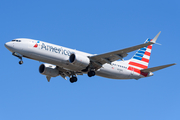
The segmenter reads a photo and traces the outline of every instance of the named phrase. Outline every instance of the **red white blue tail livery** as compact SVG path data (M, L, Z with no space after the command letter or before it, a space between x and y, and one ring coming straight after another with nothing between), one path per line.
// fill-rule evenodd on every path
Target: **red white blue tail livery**
M134 58L130 59L129 64L131 66L138 69L146 69L148 66L149 62L152 49L152 45L150 45L139 49L133 57ZM145 43L147 43L151 41L151 39L147 39Z

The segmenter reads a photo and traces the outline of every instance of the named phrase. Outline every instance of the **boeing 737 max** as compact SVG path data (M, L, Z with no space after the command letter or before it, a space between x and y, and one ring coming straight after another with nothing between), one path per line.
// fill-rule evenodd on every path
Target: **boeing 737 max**
M150 68L148 68L149 61L153 44L155 44L160 32L152 39L148 39L142 44L135 46L115 51L107 53L96 55L91 54L64 47L33 39L21 38L15 39L9 42L5 43L5 47L12 52L12 54L20 59L19 64L23 64L22 57L29 58L35 60L45 62L39 66L39 72L44 75L45 75L49 83L51 77L55 77L59 76L59 75L65 79L68 77L70 78L70 82L72 83L77 81L77 75L88 74L89 78L96 75L112 79L135 79L137 80L141 78L152 76L153 74L152 72L171 66L176 64L171 64ZM122 59L127 56L129 52L135 51L133 50L138 50L133 57L129 60ZM122 61L116 61L120 59Z

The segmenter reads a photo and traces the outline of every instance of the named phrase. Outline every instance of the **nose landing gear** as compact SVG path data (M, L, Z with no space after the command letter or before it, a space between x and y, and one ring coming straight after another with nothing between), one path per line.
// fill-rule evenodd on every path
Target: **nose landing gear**
M20 59L19 63L20 65L23 64L22 57L22 55L18 53L14 52L11 54L19 58Z

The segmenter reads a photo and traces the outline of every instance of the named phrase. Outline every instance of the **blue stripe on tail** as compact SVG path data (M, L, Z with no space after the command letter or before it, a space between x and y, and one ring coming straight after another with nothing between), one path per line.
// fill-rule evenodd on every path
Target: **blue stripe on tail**
M144 43L147 43L151 41L151 39L149 39Z
M136 53L136 57L137 56L143 57L143 54Z
M133 59L140 60L142 59L142 57L134 56Z
M144 54L146 52L144 51L140 51L142 50L138 51L138 53L140 53Z
M145 52L146 52L148 46L145 47L141 48L136 52L136 53L133 58L134 59L138 60L142 60L143 57ZM144 42L147 43L151 41L151 39L148 39Z

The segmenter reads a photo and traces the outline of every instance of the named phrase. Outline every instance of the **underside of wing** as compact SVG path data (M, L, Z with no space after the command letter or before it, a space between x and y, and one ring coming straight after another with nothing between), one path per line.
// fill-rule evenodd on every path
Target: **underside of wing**
M65 77L70 77L74 75L76 76L77 75L83 75L83 73L81 72L73 71L65 69L61 67L57 66L57 68L59 71L60 76L64 78L66 80L68 79Z

